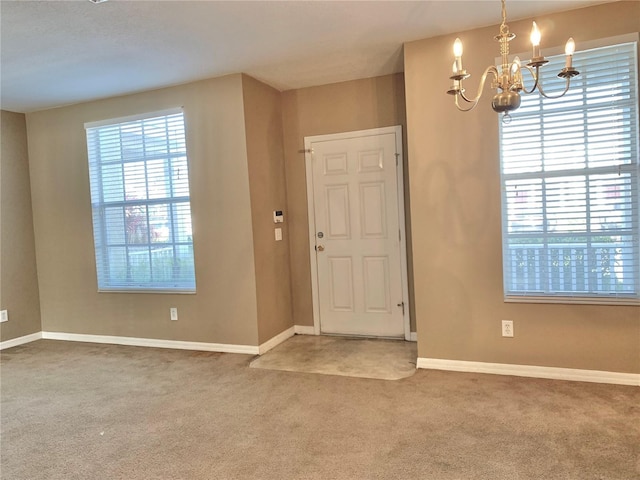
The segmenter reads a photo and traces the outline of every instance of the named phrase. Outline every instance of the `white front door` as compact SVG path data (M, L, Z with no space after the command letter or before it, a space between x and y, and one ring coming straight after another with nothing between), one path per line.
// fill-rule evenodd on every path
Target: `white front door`
M307 172L311 177L310 205L312 269L314 275L314 305L321 333L393 337L404 337L408 331L408 317L404 313L406 306L406 265L403 260L404 248L403 198L401 168L401 126L389 128L305 138L307 153Z

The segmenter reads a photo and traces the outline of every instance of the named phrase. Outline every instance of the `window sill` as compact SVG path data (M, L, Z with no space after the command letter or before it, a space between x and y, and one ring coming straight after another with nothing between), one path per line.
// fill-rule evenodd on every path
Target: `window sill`
M507 295L503 298L505 303L519 303L542 304L572 304L595 305L626 306L640 306L640 298L624 297L608 297L604 298L592 297L578 297L556 296L540 296L518 295Z
M98 289L98 293L106 293L129 294L169 294L184 295L182 294L192 295L198 293L194 290L186 290L164 289Z

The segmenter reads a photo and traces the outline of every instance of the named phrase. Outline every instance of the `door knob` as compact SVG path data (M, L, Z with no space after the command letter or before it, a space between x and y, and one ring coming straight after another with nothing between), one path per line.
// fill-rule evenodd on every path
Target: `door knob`
M317 251L322 252L324 251L324 247L323 245L319 245L316 247Z

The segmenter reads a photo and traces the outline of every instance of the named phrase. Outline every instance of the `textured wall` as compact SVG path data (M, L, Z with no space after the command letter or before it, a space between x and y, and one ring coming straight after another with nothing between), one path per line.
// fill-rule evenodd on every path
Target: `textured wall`
M40 308L32 215L26 128L25 118L23 114L2 111L0 123L1 134L0 141L0 225L0 308L8 311L10 321L0 324L0 340L4 341L41 331Z
M487 91L481 105L471 113L459 113L446 93L450 83L453 41L458 35L465 44L465 68L474 74L468 88L473 91L483 70L500 53L493 37L499 30L494 26L405 44L405 64L412 227L413 231L416 312L419 357L574 368L635 373L640 373L640 307L579 305L504 303L502 281L500 191L498 136L498 117L489 107L491 93ZM640 31L640 2L615 2L536 19L543 33L543 49L563 45L570 34L580 49L580 42ZM512 42L511 52L528 52L531 20L510 23L511 31L521 34ZM501 318L514 320L515 339L504 339L500 333Z
M248 345L256 345L258 340L255 272L241 75L234 75L164 89L27 114L27 120L37 258L39 271L43 330L76 333ZM190 173L197 289L196 295L97 293L85 131L83 123L166 109L184 106ZM169 307L178 307L179 320L173 323L169 318Z
M246 75L242 75L247 152L253 231L254 256L255 260L259 343L263 343L276 335L293 326L291 311L291 293L288 232L289 226L289 215L287 210L285 172L283 145L281 95L280 92ZM273 210L283 210L285 222L276 226L282 229L283 239L275 242L273 216Z
M304 137L361 130L398 125L402 125L404 134L406 123L403 74L397 74L283 92L283 109L288 208L290 221L289 230L293 311L293 320L296 325L313 325L308 218L304 146ZM410 295L410 301L413 305L411 283L411 245L408 243ZM405 147L405 187L409 187L406 166L407 154ZM410 234L411 222L407 217L407 233ZM407 193L405 202L407 215L409 211Z

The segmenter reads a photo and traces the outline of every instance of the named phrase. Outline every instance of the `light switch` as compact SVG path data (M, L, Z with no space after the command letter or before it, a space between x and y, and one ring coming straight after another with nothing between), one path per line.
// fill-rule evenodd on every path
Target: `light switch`
M281 241L282 239L282 229L280 228L276 228L275 231L275 240L277 241Z

